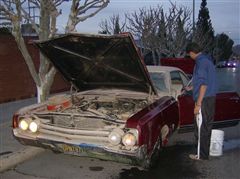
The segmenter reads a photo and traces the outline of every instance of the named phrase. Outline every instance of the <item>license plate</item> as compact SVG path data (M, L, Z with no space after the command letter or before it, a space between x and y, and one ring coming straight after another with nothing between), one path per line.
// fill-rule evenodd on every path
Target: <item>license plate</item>
M79 154L83 152L83 149L81 147L72 145L63 144L62 147L62 148L65 154L66 153Z

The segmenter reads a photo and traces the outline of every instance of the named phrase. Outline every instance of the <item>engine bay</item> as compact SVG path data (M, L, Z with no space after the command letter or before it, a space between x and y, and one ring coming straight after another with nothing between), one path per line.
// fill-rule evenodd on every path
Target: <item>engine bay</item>
M72 95L71 97L61 96L56 96L49 99L47 107L48 111L34 113L37 117L46 121L50 124L64 127L75 128L102 128L108 125L118 125L125 124L126 120L139 111L144 108L148 106L149 103L147 98L136 98L120 97L105 95L101 96L95 95Z

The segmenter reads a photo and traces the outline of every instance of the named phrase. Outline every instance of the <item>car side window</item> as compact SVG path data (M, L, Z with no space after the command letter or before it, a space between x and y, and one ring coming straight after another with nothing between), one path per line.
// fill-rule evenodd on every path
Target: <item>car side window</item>
M188 85L189 79L185 76L187 75L184 75L181 71L180 74L184 87Z
M166 86L165 79L166 78L164 73L154 72L150 72L150 77L155 87L160 91L162 91L167 92L168 90Z
M174 72L170 72L171 82L173 85L183 85L183 82L181 77L178 71L172 71Z

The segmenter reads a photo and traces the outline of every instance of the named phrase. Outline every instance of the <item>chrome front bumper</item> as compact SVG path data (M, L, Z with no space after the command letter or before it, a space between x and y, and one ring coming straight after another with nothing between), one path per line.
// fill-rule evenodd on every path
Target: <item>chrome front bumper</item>
M98 131L100 135L96 136L91 135L85 136L80 134L81 132L80 130L78 134L71 135L71 134L67 135L63 134L59 131L53 131L49 132L43 131L36 134L29 132L23 131L17 128L13 130L13 134L16 139L21 143L25 145L28 145L40 147L53 150L53 151L73 155L90 157L113 161L135 165L141 164L147 154L147 150L145 145L139 146L141 147L136 146L130 149L122 149L118 146L113 146L108 143L106 136L108 135L107 132Z

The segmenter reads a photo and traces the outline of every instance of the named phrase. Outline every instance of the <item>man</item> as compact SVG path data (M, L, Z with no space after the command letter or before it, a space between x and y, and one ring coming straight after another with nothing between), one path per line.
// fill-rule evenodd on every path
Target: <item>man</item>
M195 60L195 65L193 73L192 85L193 89L193 98L195 102L194 113L195 117L194 124L194 132L195 138L198 143L199 148L198 155L189 154L189 157L194 160L208 160L209 156L209 151L211 134L212 124L214 119L215 107L216 85L216 78L215 67L211 58L205 54L202 53L200 48L197 43L192 42L188 44L186 48L186 52L190 55L191 58ZM200 116L202 120L201 128L200 126L200 131L198 131L198 121Z

